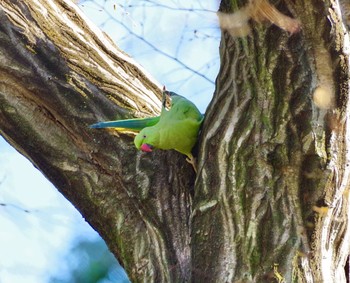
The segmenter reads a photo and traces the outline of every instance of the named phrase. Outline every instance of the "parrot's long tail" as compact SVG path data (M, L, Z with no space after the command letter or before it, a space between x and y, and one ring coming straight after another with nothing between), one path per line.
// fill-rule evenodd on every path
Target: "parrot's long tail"
M129 129L135 131L141 131L143 128L152 126L158 123L160 116L155 116L157 117L143 118L139 118L123 120L109 121L105 122L101 122L91 125L90 124L90 128L110 128Z

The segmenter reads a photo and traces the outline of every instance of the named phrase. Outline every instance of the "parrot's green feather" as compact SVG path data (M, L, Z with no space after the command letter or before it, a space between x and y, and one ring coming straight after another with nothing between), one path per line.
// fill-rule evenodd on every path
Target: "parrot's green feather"
M200 127L204 117L193 103L185 98L172 92L164 92L170 95L172 101L170 110L168 111L163 107L159 122L153 126L144 128L135 138L134 143L139 150L143 144L147 144L153 147L166 150L170 149L174 149L181 153L191 157L191 151L197 140Z
M101 122L91 125L90 128L110 128L123 129L130 130L140 132L143 128L152 126L159 122L160 116L155 116L157 117L143 118L139 118L123 120L111 121L105 122Z
M172 92L164 91L163 94L163 106L160 116L149 118L143 118L105 122L101 122L90 126L92 128L115 128L127 130L140 131L135 137L134 142L137 149L152 151L152 148L156 148L165 150L174 149L179 152L186 155L189 159L194 160L191 151L197 140L200 127L204 117L193 103L185 98ZM169 111L165 107L166 96L170 96L171 100L171 106Z

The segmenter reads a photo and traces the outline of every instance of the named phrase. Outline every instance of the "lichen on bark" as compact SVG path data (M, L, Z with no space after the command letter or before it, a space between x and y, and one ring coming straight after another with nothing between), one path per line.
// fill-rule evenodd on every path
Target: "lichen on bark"
M223 31L220 49L221 67L213 99L208 108L198 145L198 176L194 172L181 155L175 152L155 152L145 157L134 148L131 137L110 131L96 131L87 127L96 120L156 115L160 108L160 86L135 62L111 43L106 36L90 24L76 7L67 0L29 1L2 0L0 4L0 128L0 132L10 143L31 160L76 207L105 240L111 250L121 261L133 282L268 282L282 280L289 282L343 282L345 259L349 253L348 201L349 163L349 128L348 124L349 58L344 45L346 39L336 1L269 1L281 13L300 20L301 31L292 35L267 22L251 22L251 34L243 38L235 38ZM314 103L313 91L326 82L331 84L332 106L321 110ZM222 1L221 11L228 12L244 7L249 1Z

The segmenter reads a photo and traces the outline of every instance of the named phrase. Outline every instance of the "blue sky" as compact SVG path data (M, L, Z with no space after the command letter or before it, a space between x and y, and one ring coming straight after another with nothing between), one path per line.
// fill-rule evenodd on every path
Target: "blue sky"
M62 259L68 251L75 237L83 236L91 239L99 237L97 233L86 223L78 212L51 184L31 163L0 138L0 217L0 263L0 283L8 283L23 282L30 283L46 282L50 273L60 272L57 267L65 268L62 264Z
M220 34L215 13L218 7L218 1L172 1L168 0L158 1L104 1L80 1L80 6L84 13L107 33L121 49L128 53L162 84L166 85L167 89L174 91L192 100L203 112L210 101L214 90L214 83L219 67L218 47ZM50 275L59 273L69 268L63 260L77 237L82 237L93 240L99 236L84 220L74 208L32 164L10 146L0 136L0 283L36 283L47 282Z

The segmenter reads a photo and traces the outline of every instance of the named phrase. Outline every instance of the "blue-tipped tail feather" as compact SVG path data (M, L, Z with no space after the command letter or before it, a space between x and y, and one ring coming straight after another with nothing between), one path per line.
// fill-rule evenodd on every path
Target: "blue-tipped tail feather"
M90 128L94 128L98 129L103 128L112 128L127 129L135 131L141 131L143 128L152 126L158 123L160 116L155 117L145 118L140 118L123 120L100 122L89 126Z

